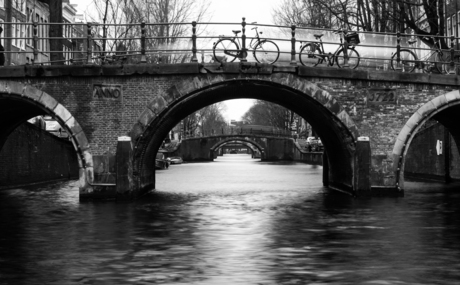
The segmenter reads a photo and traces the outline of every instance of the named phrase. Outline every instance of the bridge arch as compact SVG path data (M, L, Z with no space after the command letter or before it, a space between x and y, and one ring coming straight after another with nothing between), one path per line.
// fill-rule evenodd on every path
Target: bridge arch
M93 161L91 153L89 151L89 144L85 134L77 121L67 109L50 95L30 85L12 81L1 80L0 83L0 149L1 149L11 133L20 125L30 118L41 115L52 115L68 133L77 154L80 171L80 190L83 194L88 191L91 191L90 183L93 182Z
M131 130L130 135L134 143L133 164L134 188L146 190L155 188L155 176L154 163L155 155L169 131L187 115L211 104L226 100L244 98L258 99L272 102L283 106L297 113L309 122L321 138L327 152L329 169L328 171L329 185L352 192L353 188L353 160L355 152L355 140L359 136L358 129L352 120L336 99L318 85L296 75L280 73L274 73L270 75L253 75L238 74L206 75L196 76L191 79L181 81L173 86L164 94L157 96L149 103Z
M226 144L237 141L240 142L244 142L248 144L252 145L258 149L261 154L261 157L264 158L265 151L263 146L258 143L255 141L250 139L246 136L235 136L227 138L226 138L213 145L210 149L210 153L212 154L220 147L225 145Z
M400 189L404 189L404 169L406 156L411 142L420 128L430 119L434 119L436 120L446 127L451 134L458 148L460 145L460 130L458 127L458 114L460 114L460 91L456 90L439 96L426 103L417 110L409 119L400 131L393 149L393 170L395 174L396 182L396 187Z

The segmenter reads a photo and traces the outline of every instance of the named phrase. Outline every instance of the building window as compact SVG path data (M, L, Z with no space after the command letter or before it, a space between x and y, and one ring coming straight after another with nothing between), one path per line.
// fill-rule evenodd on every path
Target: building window
M5 8L4 1L5 0L0 0L0 8Z
M41 42L38 38L37 43L37 47L36 47L39 51L41 48ZM37 31L37 37L40 37L41 36L40 31L41 33L40 26L36 27L38 28ZM39 14L34 15L36 16L36 22L39 23L40 16L39 15Z
M451 18L449 18L451 17L447 18L447 36L450 36L452 34L451 23Z
M455 37L457 36L457 32L456 28L457 26L457 18L455 14L452 17L452 33Z
M25 0L13 0L13 4L12 2L13 8L14 8L19 11L23 13L25 13Z
M4 30L4 28L3 21L4 23L3 19L0 19L0 25ZM2 46L4 46L4 42L3 38L1 40L0 38L0 42ZM1 37L4 37L4 31L0 36Z

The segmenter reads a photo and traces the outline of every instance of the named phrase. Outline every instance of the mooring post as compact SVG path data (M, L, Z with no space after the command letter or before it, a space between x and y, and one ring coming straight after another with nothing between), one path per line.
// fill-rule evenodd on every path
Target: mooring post
M328 187L329 185L329 163L327 153L324 149L322 159L323 173L322 178L323 182L323 186Z
M369 196L371 191L370 178L371 153L369 137L358 137L356 144L356 149L354 161L353 189L357 196Z
M130 199L133 195L132 190L133 192L134 187L133 182L133 171L132 167L133 149L131 139L132 137L124 136L118 138L117 148L116 153L116 193L117 199L122 200Z

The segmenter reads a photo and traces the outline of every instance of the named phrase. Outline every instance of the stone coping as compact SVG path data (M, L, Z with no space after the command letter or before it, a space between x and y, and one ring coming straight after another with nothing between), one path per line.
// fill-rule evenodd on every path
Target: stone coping
M371 70L364 67L356 69L341 69L334 67L311 67L280 64L236 63L226 63L222 64L212 63L184 63L182 64L139 64L107 65L103 66L97 65L65 65L55 66L49 65L45 66L39 65L7 66L0 67L0 78L49 77L69 76L82 77L107 76L150 75L172 75L195 74L257 74L290 73L296 74L302 77L329 78L334 78L354 80L362 80L392 82L446 85L451 86L457 86L460 82L460 76L456 75L413 73L407 73L392 71Z

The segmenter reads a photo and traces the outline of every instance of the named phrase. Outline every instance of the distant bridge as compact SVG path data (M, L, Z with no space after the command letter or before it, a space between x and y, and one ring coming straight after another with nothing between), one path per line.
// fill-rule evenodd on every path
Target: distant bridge
M293 156L294 140L289 137L282 137L270 135L246 134L235 134L233 135L219 135L196 138L190 138L183 140L180 146L180 152L184 160L189 161L212 161L217 155L216 151L223 146L229 143L238 142L248 144L259 151L262 160L293 160Z

